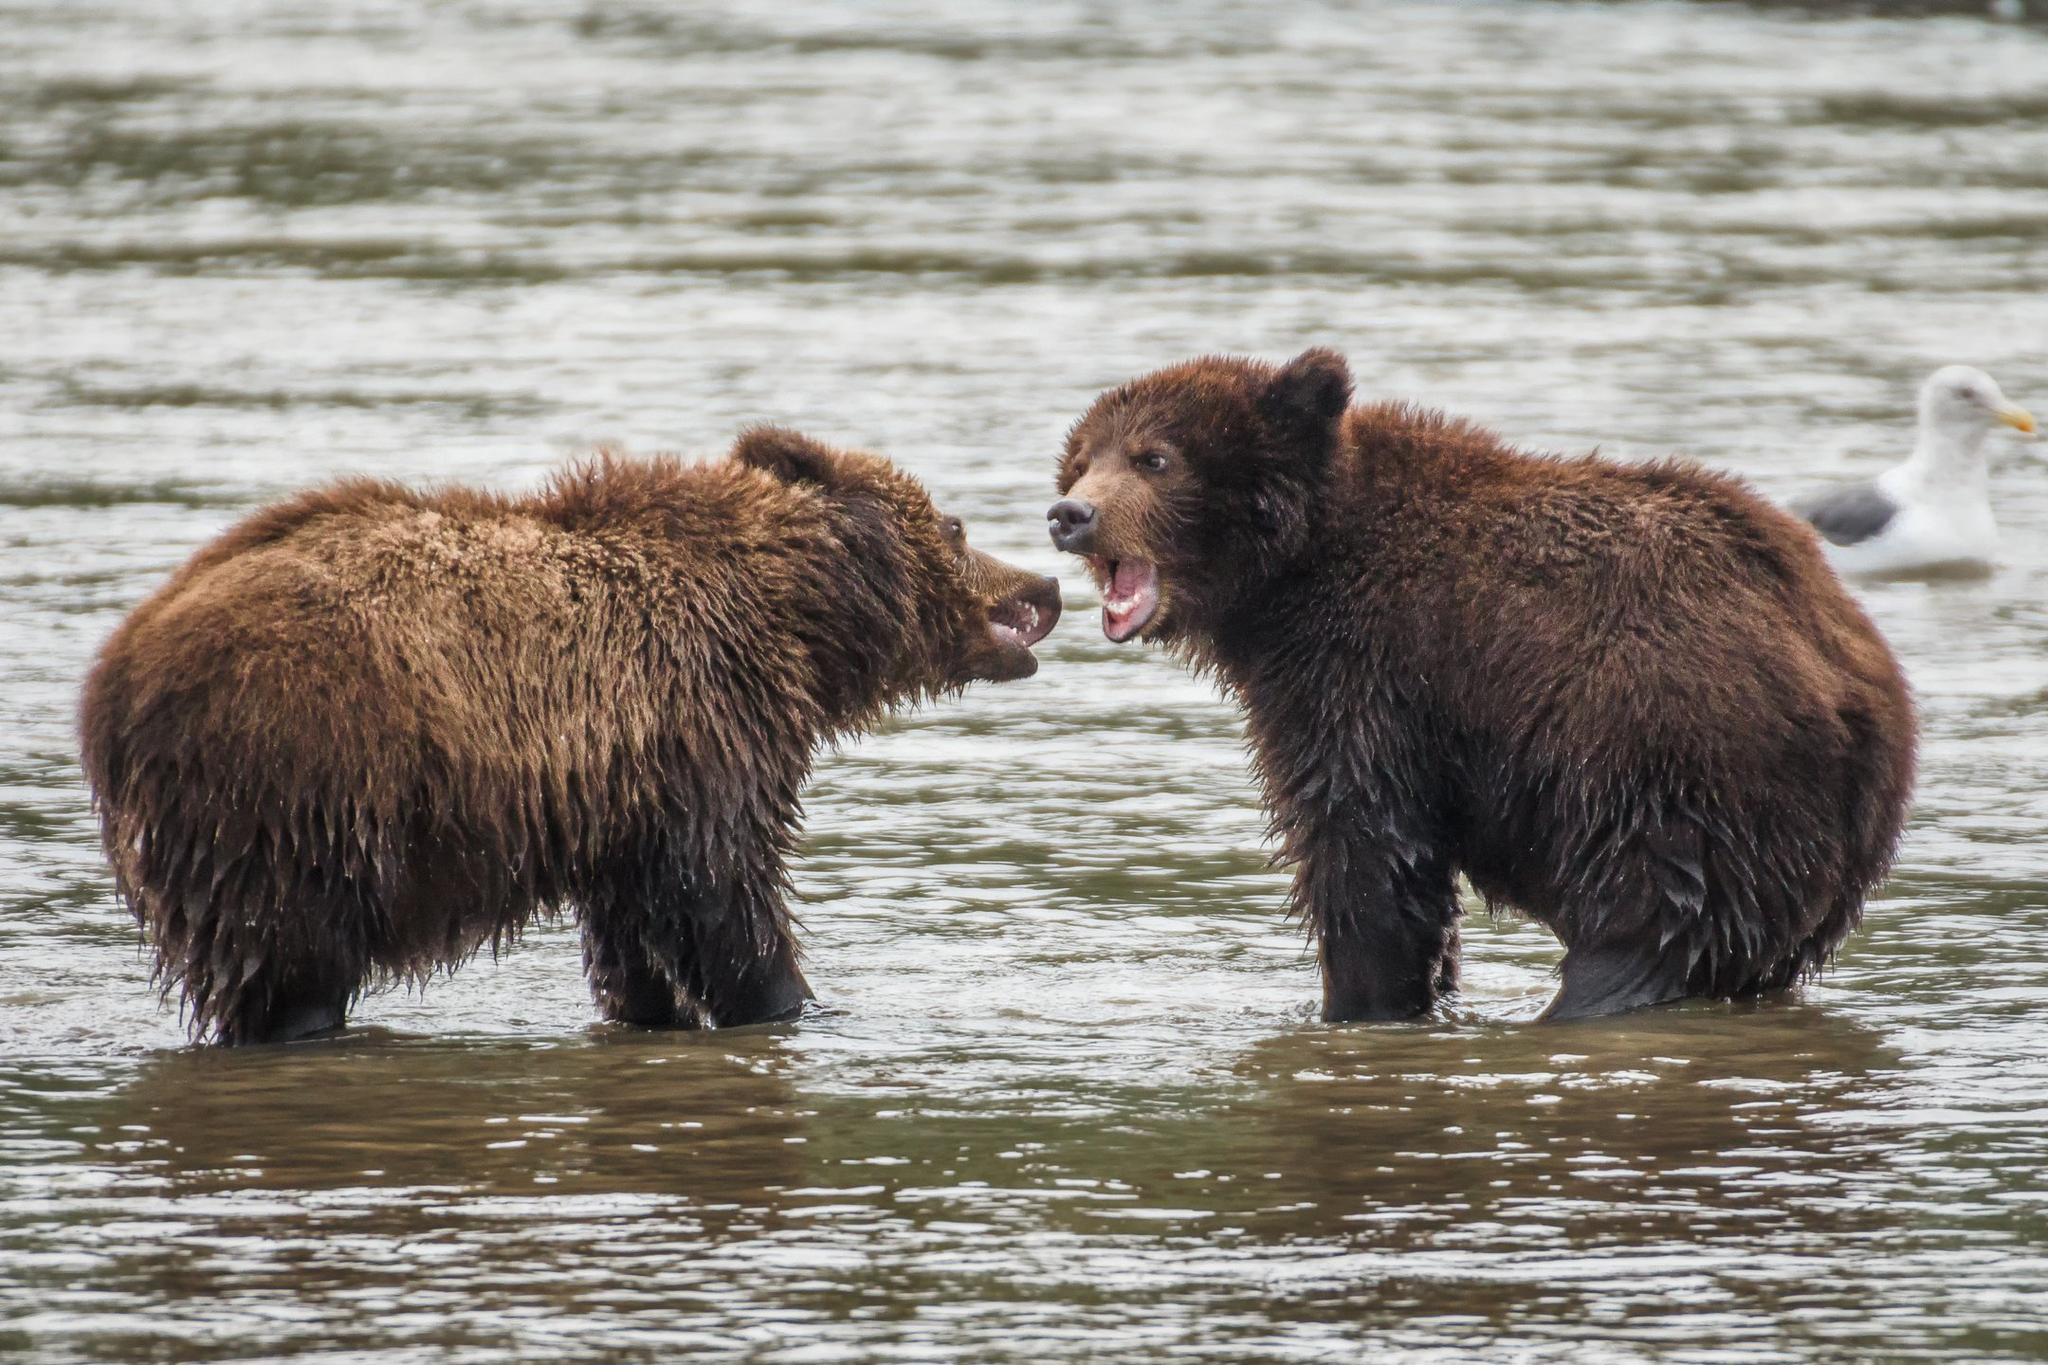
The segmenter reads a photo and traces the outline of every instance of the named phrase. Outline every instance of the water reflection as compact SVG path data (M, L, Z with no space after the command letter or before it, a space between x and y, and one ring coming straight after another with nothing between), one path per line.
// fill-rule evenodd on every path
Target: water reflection
M1810 1005L1767 1004L1749 1007L1690 1006L1612 1022L1469 1031L1313 1031L1271 1040L1247 1059L1262 1085L1253 1105L1292 1141L1293 1153L1274 1153L1334 1233L1343 1222L1375 1246L1395 1250L1547 1242L1581 1248L1751 1241L1770 1233L1821 1239L1872 1232L1887 1218L1882 1202L1868 1197L1898 1178L1876 1147L1813 1120L1883 1102L1886 1073L1898 1065L1877 1032Z
M198 1049L159 1054L104 1103L101 1130L120 1137L92 1148L95 1157L117 1159L124 1173L183 1192L382 1188L484 1195L612 1192L682 1199L698 1205L760 1208L769 1192L800 1184L805 1115L790 1089L774 1032L736 1031L718 1038L595 1028L587 1041L514 1044L404 1037L373 1027L330 1042L258 1049L240 1063L223 1051Z

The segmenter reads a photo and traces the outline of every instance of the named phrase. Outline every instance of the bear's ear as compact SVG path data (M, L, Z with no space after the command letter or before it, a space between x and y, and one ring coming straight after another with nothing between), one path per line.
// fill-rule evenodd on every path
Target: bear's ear
M1244 464L1242 475L1251 496L1242 503L1245 532L1262 556L1296 545L1306 533L1317 494L1338 445L1339 425L1350 401L1351 377L1344 357L1324 348L1311 348L1269 375L1253 402L1265 438L1255 456Z
M839 483L841 460L837 451L788 428L764 425L750 428L741 433L731 451L733 460L769 473L786 483L810 483L825 488L835 487Z
M1275 372L1258 400L1261 413L1283 442L1311 445L1320 451L1329 445L1335 425L1349 406L1353 381L1344 357L1325 347L1306 350Z

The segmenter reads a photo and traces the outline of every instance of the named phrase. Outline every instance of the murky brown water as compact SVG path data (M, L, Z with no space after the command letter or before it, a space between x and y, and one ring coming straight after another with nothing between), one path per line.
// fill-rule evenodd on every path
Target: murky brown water
M1785 495L1902 453L1914 383L1939 361L1983 363L2017 400L2048 408L2048 35L1979 21L1794 20L1727 5L945 6L173 3L0 4L0 1356L26 1361L427 1360L1749 1362L2048 1359L2048 463L2016 449L1995 476L2011 565L1988 582L1869 588L1925 706L1924 790L1899 874L1832 976L1797 1002L1532 1029L1557 950L1532 927L1472 925L1466 991L1451 1019L1408 1027L1322 1027L1300 934L1282 919L1232 711L1162 658L1100 640L1091 591L1043 541L1057 437L1100 386L1197 351L1346 349L1367 392L1425 398L1551 448L1692 452ZM1066 576L1073 611L1036 679L912 716L821 765L798 881L824 1013L793 1027L685 1037L596 1028L567 929L413 995L374 999L343 1041L235 1054L183 1050L103 874L73 756L72 703L87 658L128 605L245 507L344 470L519 487L598 438L709 453L762 417L886 450L919 471L989 549Z

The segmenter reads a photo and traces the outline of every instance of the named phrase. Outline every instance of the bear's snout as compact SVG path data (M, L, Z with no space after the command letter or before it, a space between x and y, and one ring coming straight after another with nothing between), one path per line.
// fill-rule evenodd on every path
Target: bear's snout
M1099 522L1095 506L1081 499L1067 498L1053 504L1047 514L1050 534L1056 549L1072 553L1087 553L1092 549Z

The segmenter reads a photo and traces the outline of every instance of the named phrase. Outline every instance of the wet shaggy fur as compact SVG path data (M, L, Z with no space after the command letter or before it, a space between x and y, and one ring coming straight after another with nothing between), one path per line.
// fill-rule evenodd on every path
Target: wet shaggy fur
M810 997L784 896L801 790L820 743L861 729L894 704L1035 669L1027 647L992 632L990 616L1035 604L1047 629L1058 606L1053 582L968 550L957 520L939 515L921 486L882 460L767 428L744 435L727 460L701 464L604 456L572 468L530 498L352 480L259 511L204 549L120 625L89 675L82 706L83 756L117 885L153 944L164 989L180 988L192 1032L227 1043L276 1040L338 1025L366 986L447 969L557 907L578 912L591 988L606 1017L652 1025L736 1024L791 1015Z
M1405 1018L1427 1010L1458 981L1459 873L1494 907L1516 909L1551 927L1567 948L1552 1016L1599 1014L1686 997L1734 998L1781 989L1819 970L1859 920L1864 899L1886 873L1909 806L1916 730L1907 688L1886 643L1827 567L1811 530L1732 479L1677 462L1634 464L1527 454L1468 422L1401 404L1350 405L1350 373L1339 355L1313 350L1281 368L1235 359L1203 359L1147 376L1102 396L1072 430L1058 474L1061 491L1094 514L1069 542L1105 582L1122 559L1158 565L1160 606L1141 633L1216 675L1242 703L1273 826L1295 871L1293 903L1318 940L1327 1019Z

